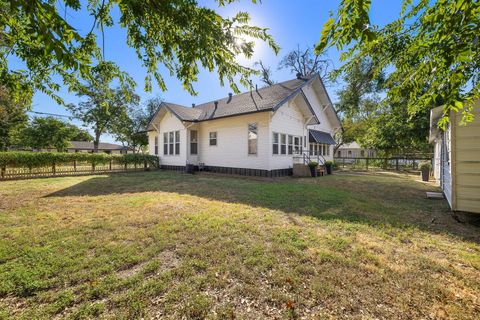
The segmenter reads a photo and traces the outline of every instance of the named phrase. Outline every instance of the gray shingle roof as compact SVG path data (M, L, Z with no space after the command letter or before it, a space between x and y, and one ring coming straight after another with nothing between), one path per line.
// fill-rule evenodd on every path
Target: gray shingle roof
M316 77L316 75L303 79L295 79L276 84L266 87L212 101L198 105L193 108L167 102L161 103L166 107L180 119L186 121L203 121L225 117L263 111L274 110L299 93L302 87L304 86ZM219 102L215 111L215 101Z
M71 145L67 148L70 149L89 150L93 150L94 148L93 142L79 141L70 141ZM123 150L128 149L128 148L121 145L109 143L104 143L100 142L99 145L98 149L101 150Z
M332 136L329 133L317 130L309 129L309 142L315 142L325 144L335 145L336 143Z

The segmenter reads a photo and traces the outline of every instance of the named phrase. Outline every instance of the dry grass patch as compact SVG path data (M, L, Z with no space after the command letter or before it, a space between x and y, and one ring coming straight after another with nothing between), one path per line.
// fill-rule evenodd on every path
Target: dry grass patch
M72 177L3 182L0 187L0 318L61 318L82 319L87 318L238 319L281 318L426 319L444 318L459 319L476 319L480 311L480 229L466 224L459 224L448 215L446 202L426 200L424 192L436 188L416 182L410 177L398 175L336 175L313 179L255 179L203 174L190 176L166 171L106 176Z

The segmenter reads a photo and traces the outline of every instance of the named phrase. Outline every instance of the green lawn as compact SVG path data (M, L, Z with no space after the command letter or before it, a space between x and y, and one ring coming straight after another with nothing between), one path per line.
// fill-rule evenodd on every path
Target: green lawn
M161 171L153 172L0 182L0 318L64 318L81 319L85 318L250 319L317 318L388 319L477 319L480 312L480 228L458 223L448 215L446 201L425 199L425 191L437 189L405 175L383 174L340 174L313 179L276 178L249 178L203 174L193 176Z

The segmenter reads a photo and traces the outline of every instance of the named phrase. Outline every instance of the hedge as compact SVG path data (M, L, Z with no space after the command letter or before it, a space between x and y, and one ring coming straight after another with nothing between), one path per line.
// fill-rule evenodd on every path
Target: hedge
M111 161L115 163L126 164L134 164L143 165L145 162L153 167L158 167L158 157L153 155L139 154L131 154L113 155L102 153L65 153L43 152L0 152L0 167L10 166L31 168L38 167L46 167L54 165L71 164L75 161L80 162L86 162L93 165L109 163Z

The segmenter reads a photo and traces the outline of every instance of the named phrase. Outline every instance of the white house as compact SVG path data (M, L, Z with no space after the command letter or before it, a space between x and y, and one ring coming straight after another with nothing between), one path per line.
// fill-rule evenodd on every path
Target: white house
M460 124L461 114L451 111L449 115L449 123L445 131L438 129L438 120L443 116L443 107L432 108L430 120L430 142L434 144L434 161L433 170L435 179L438 181L449 204L452 210L469 212L480 213L480 101L477 101L473 109L474 121L466 125Z
M372 149L364 148L363 148L355 141L350 143L346 143L340 146L337 150L335 157L361 158L369 157L369 158L377 156L376 155L376 151Z
M314 160L322 163L333 158L334 133L341 129L341 125L327 92L319 76L316 75L308 78L299 78L237 95L233 95L214 101L188 107L166 102L162 103L148 125L149 145L149 153L159 156L162 168L183 170L188 163L213 172L235 173L250 175L273 176L291 174L294 161L303 161Z

